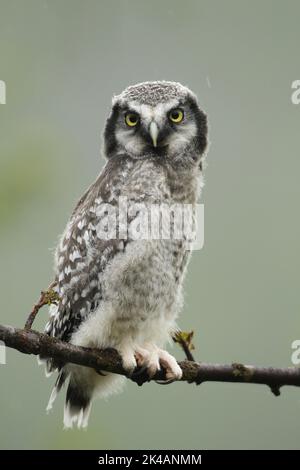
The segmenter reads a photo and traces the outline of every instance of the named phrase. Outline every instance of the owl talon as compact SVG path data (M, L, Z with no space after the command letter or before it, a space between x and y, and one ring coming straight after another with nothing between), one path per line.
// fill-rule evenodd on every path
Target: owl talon
M171 379L167 380L159 380L155 381L157 384L162 385L167 385L172 383L177 380L175 379Z

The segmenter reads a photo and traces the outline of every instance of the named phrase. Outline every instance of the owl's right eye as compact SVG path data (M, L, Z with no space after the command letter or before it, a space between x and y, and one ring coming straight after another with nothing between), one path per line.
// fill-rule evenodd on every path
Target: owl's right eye
M125 114L125 120L126 124L130 127L133 127L137 125L139 121L139 115L137 113L129 112Z

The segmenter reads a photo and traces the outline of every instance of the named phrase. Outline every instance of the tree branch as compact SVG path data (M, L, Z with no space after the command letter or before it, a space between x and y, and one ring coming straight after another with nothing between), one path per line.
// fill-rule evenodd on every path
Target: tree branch
M100 350L75 346L50 337L33 330L18 329L11 326L4 326L0 325L0 339L4 342L6 346L17 350L25 354L43 355L55 358L64 363L73 363L93 368L98 372L110 372L126 376L126 372L122 365L122 360L119 354L113 349ZM242 383L263 384L269 386L276 396L280 394L280 387L287 385L300 387L300 369L296 367L281 368L248 366L236 363L228 365L201 363L186 360L178 363L184 372L181 381L199 384L208 381ZM150 380L165 380L165 374L162 369ZM145 380L137 374L134 381L141 385Z

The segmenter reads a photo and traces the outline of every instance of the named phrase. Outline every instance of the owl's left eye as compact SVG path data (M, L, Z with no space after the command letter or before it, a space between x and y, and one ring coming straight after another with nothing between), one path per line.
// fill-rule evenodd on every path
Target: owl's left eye
M139 121L139 115L137 113L131 112L127 112L125 116L125 120L126 124L130 127L133 127L137 125Z
M177 108L170 111L168 116L171 122L175 123L179 124L178 123L182 122L183 118L184 118L184 114L182 109L178 108Z

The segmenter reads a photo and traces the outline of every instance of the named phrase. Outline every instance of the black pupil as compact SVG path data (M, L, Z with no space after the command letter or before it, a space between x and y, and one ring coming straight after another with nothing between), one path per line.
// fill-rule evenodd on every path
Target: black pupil
M133 115L129 115L129 121L134 124L135 122L136 124L137 119L135 115L131 114Z
M173 111L172 114L173 119L177 120L179 117L179 112L177 111Z

